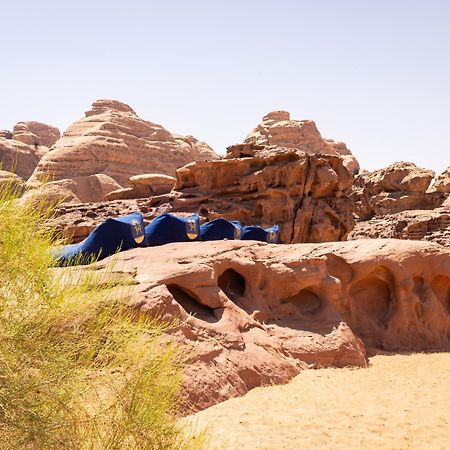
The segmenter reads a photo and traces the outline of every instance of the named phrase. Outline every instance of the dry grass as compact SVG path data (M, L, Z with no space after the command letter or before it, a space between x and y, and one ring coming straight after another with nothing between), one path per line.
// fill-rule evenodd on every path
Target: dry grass
M215 432L211 448L244 449L444 449L450 448L450 353L445 353L381 356L372 357L369 369L328 369L303 371L287 385L253 389L244 397L230 400L201 412L189 418L190 423L197 423L201 427L208 426Z

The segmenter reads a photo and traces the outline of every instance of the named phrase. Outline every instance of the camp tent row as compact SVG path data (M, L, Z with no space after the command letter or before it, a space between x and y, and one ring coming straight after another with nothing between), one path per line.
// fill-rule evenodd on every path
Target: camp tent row
M109 218L97 226L83 242L63 247L55 251L55 258L58 265L64 266L69 265L86 264L112 255L118 252L138 247L157 246L175 242L210 241L228 239L256 240L271 243L278 243L279 235L278 225L274 225L268 228L263 228L259 226L242 226L239 221L229 221L223 218L218 218L200 225L198 213L190 216L179 216L169 213L158 216L148 225L144 227L143 216L139 211L129 215L115 218Z

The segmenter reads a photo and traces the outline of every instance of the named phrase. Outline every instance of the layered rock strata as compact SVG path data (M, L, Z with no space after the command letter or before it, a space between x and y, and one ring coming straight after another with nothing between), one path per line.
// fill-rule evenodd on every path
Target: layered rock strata
M342 157L344 161L344 165L353 173L357 173L359 169L359 165L356 159L343 142L336 142L331 139L323 139L315 124L312 120L292 120L288 111L273 111L264 116L262 122L250 132L244 140L244 144L249 144L256 147L261 146L276 146L290 148L294 148L309 154L318 154L337 155Z
M0 131L0 166L3 170L12 172L24 179L28 179L33 172L41 158L45 155L60 136L59 130L55 127L38 122L31 121L29 122L20 122L15 125L13 132L5 130Z
M441 247L431 243L391 240L366 240L337 243L280 245L236 241L196 242L130 250L114 257L113 271L134 285L129 305L141 313L179 321L168 335L183 346L187 355L183 393L188 411L200 410L261 385L286 382L304 368L331 366L366 366L365 348L387 351L407 351L450 350L450 253ZM94 270L101 277L102 271L111 276L108 260L82 270Z
M421 168L412 163L403 161L392 164L386 168L370 172L362 172L355 179L352 197L355 202L355 212L360 220L367 220L375 216L382 216L408 210L429 210L440 206L445 199L445 194L435 189L429 190L430 184L434 177L434 172L430 170Z
M161 126L138 117L131 107L115 100L99 100L94 102L90 111L86 112L85 117L73 123L53 147L51 152L43 157L33 174L32 181L47 179L52 181L99 174L104 174L114 179L122 186L126 186L131 176L147 173L158 173L174 175L177 168L195 160L219 158L208 145L192 137L173 134Z

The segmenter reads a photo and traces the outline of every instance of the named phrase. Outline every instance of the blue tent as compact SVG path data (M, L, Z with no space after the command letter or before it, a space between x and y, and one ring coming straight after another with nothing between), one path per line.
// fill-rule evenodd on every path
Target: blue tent
M85 240L77 244L69 245L57 250L54 255L59 265L78 264L87 264L97 259L101 259L114 254L119 251L126 250L140 246L145 248L148 244L144 232L144 226L142 214L138 212L129 215L116 218L109 218L96 227Z
M155 246L175 242L187 242L197 240L200 232L198 213L190 216L176 216L170 213L166 213L154 219L150 224L145 227L145 236L149 246Z
M278 243L279 235L279 229L278 225L272 225L274 226L265 229L259 226L245 226L242 228L241 237L242 240L253 240L265 242L270 243Z
M239 221L233 221L231 222L223 218L218 218L211 221L205 223L200 226L200 238L202 241L206 241L228 239L230 240L235 239L240 239L242 226Z

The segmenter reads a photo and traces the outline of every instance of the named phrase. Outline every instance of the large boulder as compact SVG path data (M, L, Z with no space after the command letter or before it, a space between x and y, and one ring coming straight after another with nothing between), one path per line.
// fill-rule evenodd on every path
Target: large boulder
M51 152L45 155L39 163L33 175L32 180L47 179L51 181L97 174L108 175L124 187L131 176L147 173L160 173L174 176L177 168L195 160L212 159L218 158L214 151L206 144L197 140L191 136L182 136L171 133L160 125L139 118L130 106L114 100L99 100L94 102L90 111L86 112L85 117L73 123L53 147Z
M243 144L250 144L256 148L259 146L279 146L289 148L294 148L310 154L319 154L338 155L342 157L345 165L351 172L356 173L359 171L359 165L356 159L344 143L322 138L314 122L310 120L291 120L289 112L284 111L275 111L267 114L259 125L248 134Z

